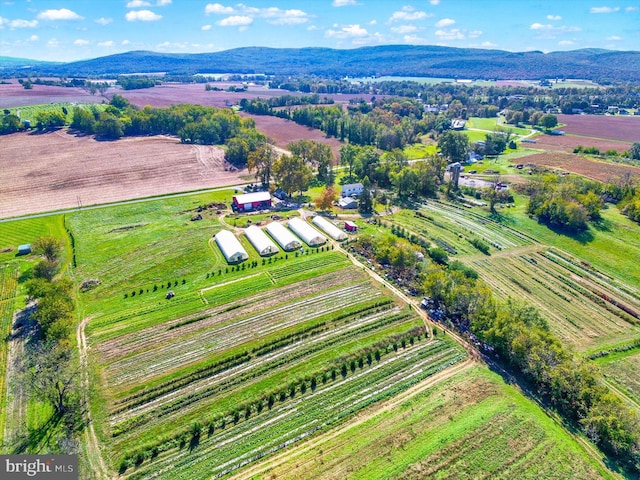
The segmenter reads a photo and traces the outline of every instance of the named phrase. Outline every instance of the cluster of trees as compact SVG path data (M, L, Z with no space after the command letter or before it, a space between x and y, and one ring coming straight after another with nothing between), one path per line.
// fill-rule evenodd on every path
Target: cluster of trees
M578 177L549 174L529 182L524 189L529 196L527 211L530 215L536 216L539 221L553 227L565 230L569 232L578 232L588 229L588 220L598 220L604 203L602 198L603 188L601 184Z
M243 166L247 163L249 153L265 142L266 138L255 129L255 122L248 118L241 118L231 110L193 105L175 105L163 108L153 108L148 106L142 109L137 109L121 96L115 94L104 112L94 107L74 107L71 127L84 133L93 134L106 139L116 139L123 136L168 134L179 136L182 143L217 144L227 144L227 160L236 165Z
M11 114L9 110L5 109L1 120L0 121L0 135L8 134L17 132L22 129L22 125L19 117L15 114Z
M449 268L434 266L427 271L423 285L424 293L430 297L436 308L444 312L446 319L459 331L473 333L478 339L494 349L508 366L521 373L540 395L566 418L579 425L592 441L636 471L640 471L640 418L605 386L603 377L595 365L564 348L561 343L550 331L546 322L532 306L511 300L501 303L493 299L489 288L467 269L461 271L450 264Z
M250 99L242 99L240 103L240 108L248 113L260 115L275 115L278 113L271 110L275 108L295 106L308 105L333 104L335 100L325 97L321 98L317 93L309 95L286 95L274 97L270 97L265 99L260 98Z
M152 77L134 75L128 76L119 76L116 83L122 87L122 89L127 90L150 88L161 83L158 78L150 78Z
M42 259L32 268L31 279L26 282L27 300L36 302L36 307L30 318L35 320L37 325L35 337L28 343L23 361L18 371L18 381L28 396L47 403L53 408L56 422L63 419L67 429L64 433L69 441L63 443L70 446L73 442L73 435L81 414L79 407L80 403L79 389L77 383L79 369L73 354L74 350L71 340L75 322L75 307L73 282L67 278L55 278L59 268L62 242L53 237L40 237L33 242L34 252L41 255Z

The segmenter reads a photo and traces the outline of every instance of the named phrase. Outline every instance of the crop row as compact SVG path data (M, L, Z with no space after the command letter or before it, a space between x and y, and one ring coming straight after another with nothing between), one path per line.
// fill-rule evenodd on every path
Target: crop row
M396 352L392 349L386 351L379 360L371 364L365 363L332 379L330 375L320 376L313 389L308 386L303 393L301 385L294 390L286 390L284 397L276 393L270 407L268 401L261 408L245 405L243 410L216 417L211 428L210 423L203 420L203 427L208 432L206 440L203 434L189 451L185 447L189 439L183 436L182 441L169 438L157 452L162 454L148 461L132 474L131 478L142 478L149 473L145 466L159 473L161 477L168 476L175 478L199 478L223 475L268 453L275 451L316 431L334 423L371 403L387 397L430 375L461 358L461 352L450 344L440 341L419 343ZM128 458L136 459L136 453L132 452Z
M160 342L164 339L187 335L201 329L217 326L250 316L257 312L280 307L291 299L311 297L319 293L336 289L344 285L362 282L362 274L352 269L327 273L303 282L273 288L229 303L203 309L201 302L196 312L183 316L173 316L176 312L168 306L165 313L171 320L160 323L156 321L148 322L146 327L133 330L123 326L117 330L112 329L99 331L91 338L97 345L103 360L109 360L125 355L130 355L146 348L146 345ZM143 323L138 316L138 311L134 310L130 323ZM171 327L181 324L177 331ZM119 332L124 333L116 337Z
M6 411L7 396L5 390L6 386L5 381L7 370L7 363L9 343L8 338L11 332L15 302L15 298L18 281L19 270L16 268L0 266L0 441L3 437Z
M392 324L403 325L411 316L406 313L396 313L386 310L379 312L374 310L367 315L352 319L347 323L327 332L295 343L247 361L193 383L183 385L179 388L161 396L148 397L145 404L134 402L139 406L132 405L125 412L120 408L112 414L112 422L120 421L134 414L140 415L146 412L153 412L145 414L145 422L153 416L162 417L177 411L184 415L186 407L204 399L241 387L246 383L262 377L274 377L275 372L284 368L290 371L295 364L300 365L304 359L310 359L314 354L331 348L335 349L346 342L361 338L373 331L380 330ZM122 431L125 426L117 427Z
M146 410L148 414L139 415L115 426L114 433L118 430L125 435L114 438L117 452L131 448L131 443L149 441L170 431L174 428L187 425L206 416L218 415L235 408L249 399L261 398L269 392L286 386L319 371L332 371L333 379L340 368L338 361L348 364L353 359L354 352L365 351L373 356L376 348L399 348L403 343L388 344L387 339L416 326L416 319L410 315L386 315L382 313L368 317L362 322L352 325L351 331L342 331L335 335L319 339L310 345L296 345L255 360L251 363L221 374L207 381L193 385L193 389L169 396L170 403L153 410L147 410L167 401L163 397L130 413L139 413ZM144 425L143 428L126 428L129 421L136 425ZM387 325L373 330L370 328L379 323ZM194 397L210 399L207 401L193 401ZM219 388L217 395L214 388Z
M361 283L286 304L234 322L200 330L186 337L164 336L162 343L150 338L146 340L150 345L148 350L121 358L109 364L105 369L113 384L136 381L163 371L169 367L173 369L240 344L252 341L258 331L263 336L270 332L280 330L289 326L301 323L312 318L338 311L351 305L354 298L365 301L379 296L379 292L369 286Z
M481 260L475 262L481 275L497 294L504 298L523 298L536 305L550 322L551 328L564 338L583 348L588 347L594 342L602 343L628 333L633 328L623 311L616 310L583 288L572 278L570 273L539 254Z
M155 399L190 385L194 382L204 379L212 379L215 375L218 380L221 373L235 368L249 361L253 358L262 357L277 350L285 348L294 343L302 342L312 336L314 340L323 338L322 333L332 329L337 329L341 323L347 323L354 320L356 316L370 320L376 319L372 315L383 311L386 316L389 310L388 301L369 302L363 307L349 309L338 316L329 316L325 315L317 322L311 323L307 326L293 331L287 335L278 335L272 340L258 343L251 351L244 350L240 353L221 361L217 361L212 364L206 365L179 377L170 379L160 384L129 396L117 401L116 405L127 404L127 409ZM244 370L252 370L252 374L256 373L253 366L246 366ZM120 408L112 413L118 413Z

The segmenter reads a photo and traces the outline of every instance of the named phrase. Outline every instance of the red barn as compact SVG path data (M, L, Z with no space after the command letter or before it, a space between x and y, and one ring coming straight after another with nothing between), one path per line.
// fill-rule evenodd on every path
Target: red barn
M345 221L345 229L349 232L356 232L358 228L358 226L353 222L349 221Z
M233 196L233 200L232 207L234 211L243 212L266 209L270 208L272 205L270 192L259 192L237 195Z

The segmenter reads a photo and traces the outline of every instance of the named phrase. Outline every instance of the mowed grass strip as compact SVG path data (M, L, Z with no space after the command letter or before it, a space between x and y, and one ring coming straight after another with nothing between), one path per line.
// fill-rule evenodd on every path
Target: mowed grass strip
M605 357L598 362L607 380L612 386L623 394L629 402L631 407L640 413L640 374L640 350L634 349L618 355L614 354L609 357Z
M572 437L518 391L506 384L496 375L480 366L459 374L406 401L397 408L374 415L371 419L335 436L326 436L326 440L310 449L298 452L294 445L283 463L251 478L256 479L296 479L300 478L331 479L335 478L371 480L389 478L407 479L438 478L573 478L590 479L615 478ZM245 478L241 469L234 478Z

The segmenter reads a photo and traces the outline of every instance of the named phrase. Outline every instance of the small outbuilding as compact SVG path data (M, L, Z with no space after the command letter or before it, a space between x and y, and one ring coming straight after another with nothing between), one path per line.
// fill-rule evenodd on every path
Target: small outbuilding
M242 246L240 242L233 233L227 230L222 230L213 237L228 263L238 263L248 259L248 255L246 251Z
M348 197L354 195L359 196L363 192L364 188L363 183L356 183L352 184L346 184L342 186L341 191L341 197Z
M297 217L295 217L288 221L288 227L308 245L311 247L315 247L326 243L327 238L302 219Z
M346 197L341 197L338 201L338 205L340 208L347 209L356 209L358 206L358 201L354 198L348 196Z
M232 205L233 210L239 212L244 212L268 209L272 207L272 201L270 193L265 191L236 195L233 196Z
M32 252L31 244L24 244L18 246L18 255L26 255Z
M277 253L279 250L273 241L266 235L262 229L254 225L250 225L245 231L245 235L250 242L261 256L265 256Z
M281 224L277 222L272 222L265 227L270 236L286 251L298 250L302 245L301 241L290 231Z
M358 228L357 224L353 222L349 221L345 221L345 230L352 233L357 232Z
M312 223L318 227L326 233L335 240L340 241L346 240L348 237L346 233L325 218L318 215L312 218Z

